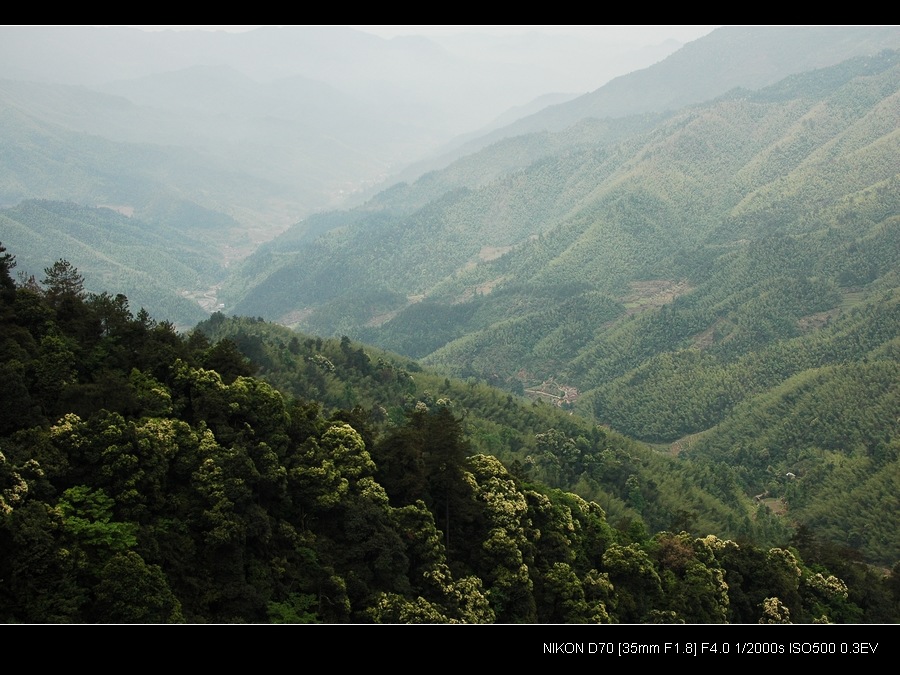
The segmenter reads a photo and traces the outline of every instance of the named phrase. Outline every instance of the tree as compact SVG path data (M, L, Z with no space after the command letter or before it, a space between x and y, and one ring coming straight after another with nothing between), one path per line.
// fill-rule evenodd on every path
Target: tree
M786 624L791 623L789 608L784 605L778 597L770 597L765 599L762 605L762 615L758 622L761 624Z
M470 451L468 443L465 439L461 422L455 417L447 406L439 406L433 411L422 413L415 413L410 422L422 430L425 444L424 459L428 483L428 488L436 521L444 526L445 547L451 551L451 512L465 511L464 504L469 501L469 487L464 477L464 462Z
M78 485L64 491L57 508L62 516L63 529L82 547L102 556L109 552L123 552L136 545L135 526L131 523L112 521L115 502L101 489L95 490L83 485Z
M95 588L96 600L93 618L98 621L117 623L179 623L184 621L180 603L169 587L166 577L158 565L148 565L135 551L127 551L113 556L102 569L99 582Z
M94 313L86 310L85 303L86 296L83 284L83 278L76 268L64 259L60 259L51 267L45 268L45 277L41 282L44 286L47 303L56 313L56 322L69 334L77 336L83 341L97 339L102 333L99 321L94 318Z
M458 539L471 548L469 562L473 570L485 583L491 605L499 622L535 622L537 616L529 565L533 564L531 557L531 546L524 528L528 508L527 499L500 461L495 457L479 454L468 458L465 463L466 474L465 479L471 495L467 501L480 507L479 520L469 518L471 525ZM481 546L471 546L473 541L481 541Z
M240 377L248 377L253 375L254 368L250 364L248 360L241 352L235 342L229 339L222 339L208 350L201 366L209 370L214 370L221 375L224 383L230 384Z
M661 580L653 562L646 552L636 542L625 546L613 544L604 552L602 559L604 570L608 574L616 593L617 604L615 613L619 621L623 623L643 622L651 610L657 609L662 595Z
M52 266L44 269L45 277L41 282L46 288L48 297L52 300L56 300L68 297L84 298L83 278L76 268L65 259L60 259Z
M100 328L103 336L121 336L127 327L133 320L128 304L128 298L122 293L113 296L106 292L98 294L91 294L87 301L88 304L100 322Z
M11 275L11 271L16 265L14 256L6 252L6 248L0 242L0 291L6 292L15 290L15 284Z

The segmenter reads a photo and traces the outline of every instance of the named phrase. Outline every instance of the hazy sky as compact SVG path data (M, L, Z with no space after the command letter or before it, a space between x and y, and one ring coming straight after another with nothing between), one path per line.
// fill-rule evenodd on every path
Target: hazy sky
M666 39L673 38L683 42L693 40L713 30L717 26L677 25L493 25L357 25L350 27L386 37L414 34L437 35L464 32L475 32L498 35L503 35L532 32L560 34L598 35L608 40L660 42Z
M711 25L350 25L349 27L388 38L400 35L428 35L435 36L455 33L474 32L496 35L504 35L534 32L560 34L594 35L608 41L635 42L643 44L655 44L670 38L683 42L694 40L712 31L717 26ZM131 27L147 30L222 30L236 32L250 30L261 27L261 25L135 25Z
M454 114L463 128L474 128L487 123L512 106L522 105L549 92L581 93L595 90L616 76L648 66L665 58L681 44L695 40L716 29L715 25L347 25L346 27L388 39L400 36L423 36L438 44L459 63L479 64L480 72L469 71L454 90L452 82L442 81L439 86L451 99L476 93L483 108L476 121ZM145 30L218 30L241 32L263 27L259 25L135 25L129 27ZM486 78L489 68L496 70L497 82L490 84ZM428 82L417 82L416 89L425 92ZM318 77L322 75L304 71L307 76ZM405 64L407 70L413 66Z

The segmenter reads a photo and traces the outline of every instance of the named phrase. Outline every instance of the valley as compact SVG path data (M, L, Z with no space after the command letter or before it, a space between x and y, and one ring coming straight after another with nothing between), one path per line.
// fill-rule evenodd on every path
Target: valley
M0 617L9 622L645 623L898 622L900 614L900 89L900 31L895 27L721 27L580 95L560 95L506 118L489 108L530 92L527 79L500 58L477 68L460 56L477 38L384 39L342 27L291 26L217 36L131 33L133 61L97 62L86 53L65 78L9 52L0 65L0 409ZM66 62L66 42L92 35L99 53L114 54L119 29L1 29L0 54L29 35L46 50L46 64Z

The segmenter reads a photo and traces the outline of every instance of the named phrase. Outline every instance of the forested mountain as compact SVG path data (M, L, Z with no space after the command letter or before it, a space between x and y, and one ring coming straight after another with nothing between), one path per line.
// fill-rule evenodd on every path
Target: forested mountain
M398 294L389 309L406 309L409 297L421 294L455 303L484 287L495 289L508 279L545 287L588 283L601 292L625 294L631 281L651 280L662 272L683 274L692 266L709 275L714 268L685 258L699 250L712 258L722 253L709 247L743 246L746 234L769 235L774 230L813 226L821 216L810 216L809 209L842 208L841 200L891 179L897 171L893 158L897 78L895 52L809 75L757 93L741 92L663 120L644 118L615 121L587 121L567 132L512 139L411 186L398 185L355 211L324 216L298 227L302 237L290 231L249 261L245 268L259 280L274 271L293 287L262 292L236 306L239 312L253 309L275 319L296 310L311 311L343 295L365 278L367 288ZM334 232L311 243L306 234L321 222ZM306 324L338 332L326 319L317 322L314 315ZM355 321L361 326L378 318L377 308ZM885 186L872 197L890 200L893 193ZM342 270L339 279L328 278L334 269Z
M0 31L0 208L15 209L25 200L55 200L87 207L108 207L135 219L131 232L147 225L172 233L174 249L183 247L182 234L205 248L193 270L163 274L152 244L144 273L153 275L152 284L134 284L127 276L111 277L109 268L128 267L134 260L122 259L114 233L107 248L102 237L79 241L76 229L59 238L56 217L39 229L30 221L3 237L40 269L61 257L71 258L93 283L121 288L137 304L186 326L219 304L214 292L222 274L210 278L207 253L215 254L220 271L312 211L335 207L382 182L386 176L459 134L546 93L540 75L489 50L473 35L471 49L448 48L425 38L386 39L340 26L270 26L242 34L198 31L150 33L120 26L1 26ZM507 43L506 53L552 53L563 38L524 39L525 44ZM648 63L649 55L617 47L625 62ZM203 302L192 307L171 299L184 293ZM475 73L469 61L478 55L487 59ZM595 53L589 42L581 41L570 48ZM548 73L561 69L555 56L546 66ZM676 47L670 44L654 53L662 56Z
M224 278L225 270L221 260L221 247L227 240L224 232L237 230L237 223L217 213L174 203L169 204L164 216L148 220L127 216L108 208L87 208L70 202L26 201L13 208L0 210L0 229L8 246L20 252L20 259L29 261L29 267L22 266L16 271L26 278L41 279L41 270L53 265L65 252L66 259L77 259L82 272L88 280L88 291L99 293L106 288L118 288L138 308L142 307L154 315L164 315L179 326L190 327L216 309L214 299L204 298L204 293ZM206 309L198 303L198 299L207 301Z
M132 207L142 217L148 196L187 200L236 218L246 227L264 228L260 242L317 209L338 207L348 197L381 183L386 177L461 134L484 125L512 108L549 93L542 84L554 73L566 73L555 54L564 37L534 38L497 55L472 37L470 48L449 48L424 37L383 38L344 26L294 26L266 26L244 33L193 31L146 32L123 26L0 26L0 207L30 198L73 200L83 205L114 204ZM653 56L619 46L622 63L611 62L585 72L597 74L596 87L631 62L636 67L653 62ZM511 53L546 54L552 64L537 69L507 61ZM581 41L568 47L590 55L609 50ZM676 48L676 44L654 51L658 58ZM481 56L478 69L470 61Z
M18 261L0 246L0 344L4 384L0 436L0 616L4 622L353 622L456 623L509 622L883 622L896 620L900 605L895 583L805 534L788 548L673 529L649 535L646 523L670 517L685 525L691 514L664 512L696 502L713 515L715 499L698 485L695 470L548 406L535 406L489 388L425 373L413 362L341 341L303 336L256 320L214 317L184 338L143 312L133 315L123 294L85 294L80 272L64 260L47 269L41 284L16 285L10 273ZM615 523L598 503L546 486L530 475L539 471L561 482L574 475L621 513ZM502 453L534 453L508 465L481 450L492 445ZM282 391L251 375L256 369ZM767 520L762 510L753 529Z
M844 366L818 375L866 381L874 358L894 364L896 274L898 245L900 58L893 51L797 75L757 91L741 90L665 117L583 122L564 132L512 138L410 186L398 186L352 212L315 219L259 251L245 266L253 276L236 311L257 313L324 334L346 334L399 351L458 376L480 378L569 406L634 437L665 443L712 429L706 436L674 446L712 454L717 425L773 396L814 368ZM873 560L892 565L900 546L895 537L870 528L849 533L822 481L803 471L791 441L784 437L742 467L740 481L749 494L780 497L805 488L806 511L790 512L802 522L813 518L839 542L860 548ZM852 447L840 425L804 442L812 455L824 449L882 457L856 467L888 500L897 475L896 453L888 451L896 432L896 388L889 376L877 386L886 414L869 424L850 416L863 431ZM854 502L860 522L883 517L887 533L897 532L896 509ZM799 414L792 396L777 419ZM764 437L760 429L743 427L733 436ZM319 222L333 230L316 239L308 234ZM538 159L515 166L532 151ZM719 452L714 461L732 462Z
M489 78L429 40L384 41L329 27L255 31L245 39L129 36L130 31L101 32L93 53L77 48L92 30L1 31L0 123L0 622L898 622L900 616L900 72L898 28L731 28L717 30L658 64L513 124L433 163L441 168L381 192L354 209L310 213L366 188L448 133L456 87L488 87ZM15 52L28 37L46 47L46 63ZM379 68L413 62L386 79ZM134 57L104 63L108 50Z
M714 98L736 88L758 89L774 84L787 76L834 65L851 58L876 54L883 50L900 48L900 36L895 26L723 26L701 39L691 42L658 64L617 78L606 85L573 101L552 107L514 123L510 129L515 135L540 130L561 130L583 119L615 117L677 109Z
M550 106L477 137L439 158L414 166L414 171L401 174L407 181L421 176L423 165L433 169L442 168L455 159L472 154L501 139L543 131L561 131L586 119L609 119L649 113L661 113L710 100L737 88L758 89L775 83L790 75L834 65L853 57L873 55L883 50L900 48L900 32L893 26L722 26L701 39L690 42L667 58L644 69L637 69L571 101Z

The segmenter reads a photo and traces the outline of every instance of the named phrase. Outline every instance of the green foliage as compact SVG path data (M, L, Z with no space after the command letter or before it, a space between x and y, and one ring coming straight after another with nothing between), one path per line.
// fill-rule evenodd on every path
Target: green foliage
M148 566L136 552L130 551L114 555L102 570L99 583L95 589L96 599L95 612L99 620L108 623L180 623L184 621L178 599L174 596L160 567L155 565Z
M554 421L520 434L507 411L502 422L468 418L474 451L489 451L545 481L571 488L603 504L613 522L636 522L638 515L653 528L756 537L768 544L782 543L794 522L812 525L836 542L862 551L869 561L891 566L898 554L892 501L896 413L891 379L898 352L897 272L900 252L896 122L897 51L796 75L759 91L741 90L662 118L598 122L508 140L409 185L398 186L351 212L327 214L330 234L318 238L291 233L245 263L239 308L277 318L295 316L299 326L329 335L343 334L401 352L449 375L483 381L564 406L631 436L682 451L677 470L649 471L656 458L599 443L580 431L565 431ZM293 393L345 407L381 408L398 423L402 404L385 405L359 377L347 385L337 359L310 352ZM384 474L405 502L425 497L422 463L398 434L385 449ZM566 436L550 450L544 435L555 429ZM426 386L417 381L405 393L422 400ZM475 397L447 396L468 409ZM553 399L552 386L575 394ZM778 501L758 509L755 496Z
M82 546L119 553L137 545L133 524L112 521L114 502L103 490L93 490L83 485L67 489L63 493L57 506L62 516L63 528Z
M277 624L302 624L317 623L316 614L313 610L316 603L316 597L310 594L301 594L293 593L283 602L269 602L268 607L268 615L270 623Z
M43 265L50 292L61 283L81 282L75 290L100 292L105 287L117 287L138 306L148 307L154 314L168 316L182 324L191 324L203 318L205 314L196 303L180 295L179 289L205 290L218 280L221 270L214 247L216 241L204 242L184 234L176 224L160 227L104 209L82 207L72 203L44 201L30 201L0 212L0 220L9 234L4 238L30 260L32 265ZM69 269L59 267L64 262Z
M661 118L586 122L567 130L513 138L410 185L398 186L352 212L321 214L297 226L244 262L222 293L228 304L333 336L309 337L258 320L212 316L187 338L129 306L149 306L186 325L203 316L195 303L171 291L209 289L222 280L219 248L236 244L232 219L145 187L136 218L62 202L28 201L0 213L6 245L15 245L19 260L0 246L0 444L0 619L10 622L347 622L895 622L897 617L898 363L900 231L896 120L897 52L794 77L759 92L740 91ZM63 148L77 143L80 169L22 162L61 177L52 196L104 198L81 170L127 151L56 131ZM630 440L599 424L671 446L672 457ZM46 271L42 283L10 273L25 261ZM553 401L552 386L568 393L560 406L521 400L520 393ZM817 541L800 528L789 548L787 522L816 529ZM403 352L406 358L357 344L356 337ZM888 577L858 562L859 555L894 570ZM157 151L145 148L133 161L142 167ZM35 137L47 138L49 126L35 123ZM129 295L101 292L108 283ZM429 372L410 357L444 370Z
M83 282L83 277L78 273L77 269L64 259L60 259L51 267L45 268L45 277L41 282L46 288L48 299L55 304L60 302L68 296L73 296L77 298L82 298L84 293Z

